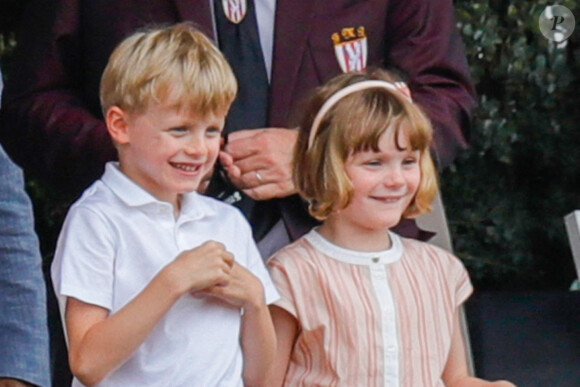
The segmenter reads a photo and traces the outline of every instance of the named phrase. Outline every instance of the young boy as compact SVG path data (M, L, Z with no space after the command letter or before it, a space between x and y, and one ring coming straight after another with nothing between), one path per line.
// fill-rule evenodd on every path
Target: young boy
M120 44L111 56L101 82L101 101L109 132L118 150L119 163L108 163L103 177L93 184L71 208L61 232L52 269L53 282L65 323L71 368L75 378L73 385L126 386L238 386L261 383L269 369L275 350L275 336L267 306L278 297L252 239L250 226L235 208L195 193L204 176L211 171L218 155L224 120L237 88L234 76L224 57L204 35L187 23L135 33Z

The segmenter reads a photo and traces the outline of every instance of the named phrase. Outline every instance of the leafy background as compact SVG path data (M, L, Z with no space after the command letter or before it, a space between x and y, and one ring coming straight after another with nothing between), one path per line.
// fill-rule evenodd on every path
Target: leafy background
M477 86L479 101L470 150L442 175L442 187L457 254L463 259L478 286L504 289L541 288L568 288L576 276L570 249L562 217L580 207L580 98L578 92L580 50L578 44L580 14L575 1L560 1L576 15L577 25L574 34L562 45L547 40L539 31L538 18L545 7L557 3L545 1L471 1L456 1L458 24L463 36L473 78Z
M477 86L479 105L471 135L471 148L441 175L442 188L456 253L466 263L477 289L545 289L568 288L576 276L569 245L563 222L563 216L580 207L580 97L577 91L580 86L580 49L578 43L580 15L576 1L466 0L455 0L459 28L462 33L473 78ZM38 231L44 256L49 261L62 220L71 199L60 197L38 182L29 180L27 188L34 202ZM562 4L576 14L577 27L571 38L560 44L549 41L539 31L538 18L546 5ZM10 54L16 43L14 31L26 1L0 0L0 62L6 79L11 74Z

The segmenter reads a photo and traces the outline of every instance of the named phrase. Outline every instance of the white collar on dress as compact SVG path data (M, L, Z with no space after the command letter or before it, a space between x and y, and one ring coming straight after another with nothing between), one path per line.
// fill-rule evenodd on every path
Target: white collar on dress
M373 252L359 251L347 249L339 246L333 243L321 235L315 228L303 237L321 252L331 258L345 263L361 265L382 265L392 263L400 260L403 254L403 247L400 236L390 231L388 233L392 242L391 248L387 250Z

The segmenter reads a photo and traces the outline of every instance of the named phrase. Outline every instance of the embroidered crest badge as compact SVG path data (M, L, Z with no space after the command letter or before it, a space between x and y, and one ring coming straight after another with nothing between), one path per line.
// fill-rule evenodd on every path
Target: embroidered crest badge
M229 21L233 23L238 24L245 18L247 10L246 0L222 0L222 3L225 15Z
M366 68L367 60L367 39L365 29L362 25L358 27L352 27L344 28L339 32L334 33L331 37L333 41L336 56L339 64L343 72L346 73L356 71L361 71Z

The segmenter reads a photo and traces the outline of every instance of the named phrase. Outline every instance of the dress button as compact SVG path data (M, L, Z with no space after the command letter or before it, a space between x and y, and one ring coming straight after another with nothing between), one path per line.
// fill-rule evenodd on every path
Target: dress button
M374 263L378 263L380 259L379 257L372 257L372 262Z

